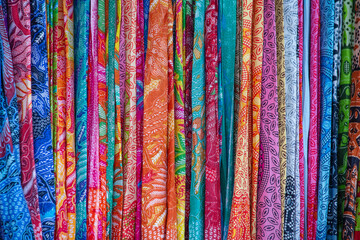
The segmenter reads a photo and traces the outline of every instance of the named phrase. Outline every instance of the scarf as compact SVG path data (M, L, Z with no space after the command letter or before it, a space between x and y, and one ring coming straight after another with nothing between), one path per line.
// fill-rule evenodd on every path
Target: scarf
M250 92L251 88L251 66L252 28L253 12L251 7L253 3L252 1L248 2L244 1L242 3L244 26L243 24L242 35L243 42L242 47L243 51L242 62L242 71L240 100L238 132L243 134L238 134L238 137L236 149L235 172L234 187L234 192L232 202L231 212L229 224L228 239L250 239L250 207L249 178L250 174L249 169L249 152L252 148L248 141L251 131L248 122L250 121L249 116L251 96Z
M98 230L99 228L97 219L99 219L99 201L100 189L99 156L99 125L98 82L98 8L97 0L91 0L90 5L90 24L89 47L89 69L88 92L88 106L87 129L88 149L90 150L88 154L89 161L88 162L88 170L87 174L88 180L87 217L87 238L94 238L98 236Z
M39 205L37 181L36 177L34 156L33 133L32 103L31 88L31 57L30 4L25 5L21 2L17 2L16 4L9 4L7 18L8 18L9 40L13 62L14 76L17 92L17 98L19 109L20 139L20 146L21 180L21 184L24 190L24 194L29 208L34 231L35 239L42 239L42 232ZM20 41L23 44L15 44ZM18 18L14 18L15 16L20 16ZM19 15L19 11L23 13Z
M330 239L336 240L338 231L337 227L338 223L338 154L338 146L339 138L338 140L339 110L339 100L338 93L340 77L341 50L342 28L342 10L343 0L336 0L334 3L334 42L333 49L334 47L333 55L334 63L333 63L332 86L333 86L332 93L332 113L333 119L331 129L332 138L331 141L331 159L330 166L329 197L329 201L327 221L327 237Z
M204 24L206 7L204 0L195 1L194 35L192 79L191 93L192 111L192 151L191 174L190 205L189 228L189 239L204 239L204 221L205 179L205 166L206 144L206 127L205 104L205 63L204 32L205 28Z
M0 85L0 144L0 161L7 163L0 173L0 188L4 189L0 194L0 204L7 207L1 208L0 215L0 236L2 239L21 238L34 238L30 214L21 184L20 154L18 109L16 97L16 91L14 78L12 58L6 25L6 16L0 1L0 46L1 65L0 72L3 76ZM15 222L15 226L10 224ZM6 225L11 227L6 229ZM11 215L9 212L11 208Z
M342 239L343 225L343 219L346 183L346 171L348 163L348 146L350 106L350 100L351 72L352 66L351 68L352 51L354 43L354 30L353 26L354 22L353 9L353 0L344 0L343 5L342 37L341 54L341 67L340 72L339 95L339 119L338 132L339 136L338 155L338 217L338 240Z
M33 116L34 157L36 170L39 195L39 206L42 225L43 239L51 239L54 237L55 225L55 191L54 166L52 145L51 130L50 107L49 92L48 71L46 33L45 0L37 0L32 1L31 20L31 80Z
M308 196L307 219L307 235L308 239L312 239L316 238L317 203L318 170L319 150L319 144L320 126L319 122L320 114L320 63L320 47L319 43L320 31L320 8L318 0L311 0L310 27L310 50L311 54L310 63L310 94L311 102L310 121L308 159Z
M257 226L256 233L257 239L266 238L276 238L281 239L281 201L280 182L277 180L280 179L279 137L278 134L278 116L277 107L278 103L277 84L276 44L275 7L275 0L268 0L264 2L264 15L267 16L264 20L264 35L263 72L262 79L260 119L260 149L258 177L257 214ZM272 202L267 200L272 198ZM270 228L267 226L274 226Z
M185 120L185 111L184 107L185 93L185 38L184 40L185 28L184 24L185 22L184 16L185 10L185 5L183 5L183 0L177 0L175 9L176 9L175 23L176 29L175 36L176 34L175 43L174 61L175 97L175 172L176 176L175 180L176 186L177 210L177 232L179 240L185 239L185 197L186 175L186 157L185 134L185 130L184 126Z
M221 83L221 88L223 99L222 105L223 111L222 117L223 116L221 128L222 136L222 146L220 158L221 170L221 181L222 185L221 189L222 193L223 219L223 238L226 238L228 230L231 208L231 203L233 194L234 180L234 146L233 148L234 140L234 85L235 63L235 51L234 51L236 44L236 25L237 3L235 0L229 1L219 1L219 29L221 29L219 32L221 44L221 75L219 76Z
M279 120L278 124L279 130L279 146L280 168L280 174L281 196L281 223L282 239L284 235L285 199L286 177L286 156L287 158L286 149L286 124L285 119L286 115L285 108L285 60L284 54L285 50L284 43L284 34L283 11L283 0L275 0L275 11L276 29L277 69L278 98L278 112Z
M107 59L106 80L108 88L108 112L107 116L108 122L108 152L107 156L106 179L106 238L110 239L112 235L111 231L112 221L113 197L113 192L114 186L113 182L114 176L115 148L115 79L115 55L116 13L116 0L110 0L107 6L109 17L108 22L107 41L106 39L107 47Z
M321 118L320 154L319 169L318 202L317 234L316 235L317 239L322 239L326 238L327 230L327 220L329 200L329 189L330 169L331 147L331 134L332 112L332 88L333 90L332 81L333 69L334 21L334 1L321 0L320 3L321 6L320 11L320 23L321 27L326 26L326 30L321 31L320 36L320 67L321 71L320 75L321 85L321 107L322 111Z
M167 119L174 117L169 115L169 110L173 111L171 104L174 98L171 95L173 81L171 77L171 60L169 61L171 54L172 43L171 42L172 34L171 8L171 1L167 1L164 5L159 2L150 2L153 4L149 14L149 25L148 46L145 64L144 95L144 129L143 142L144 146L143 153L142 190L142 228L141 232L143 238L160 239L165 239L165 233L167 237L174 237L174 231L176 231L176 214L174 219L173 212L176 211L176 202L174 198L169 206L167 195L167 184L172 182L175 177L174 155L170 152L175 148L168 145L174 143L174 139L171 135L173 131L173 127L167 125ZM175 197L175 184L171 184L171 190L169 198ZM173 223L170 229L165 228L169 224ZM169 219L164 218L168 212L169 209ZM171 158L166 157L170 153Z
M359 83L360 74L359 53L360 55L359 49L360 39L355 37L360 33L360 1L355 1L354 37L355 35L352 61L351 88L351 95L349 125L349 133L348 156L348 164L346 172L346 184L344 208L343 239L355 239L359 238L358 223L355 221L358 220L357 214L360 210L355 206L359 200L357 187L358 185L359 157L359 151L360 149L357 140L359 137L359 127L360 119L358 115L358 110L360 101L358 92L360 88Z
M137 0L137 12L136 35L136 118L137 120L136 125L137 130L136 132L137 140L136 144L137 148L136 179L137 190L136 215L136 238L141 240L141 187L142 163L143 141L143 116L144 112L143 105L144 81L144 11L143 0Z
M204 228L209 230L205 232L205 239L221 239L221 206L220 183L219 145L218 126L218 116L217 112L218 106L218 97L217 74L218 60L217 56L218 52L217 47L217 27L218 5L217 1L213 0L209 2L206 10L205 19L205 42L206 78L205 82L206 94L206 141L207 145L206 150L206 160L205 167L206 171L205 176L205 206L204 215L205 217Z
M120 86L121 61L120 59L125 57L124 52L120 53L120 35L121 25L123 25L123 17L121 4L121 0L117 0L116 26L115 51L114 75L115 79L115 144L114 168L113 191L113 203L112 216L111 227L112 225L111 233L112 239L121 239L122 227L123 197L124 199L123 193L124 185L123 178L122 145L122 140L121 136L122 132L121 111L122 107L121 103Z
M124 167L124 171L125 191L124 196L123 229L123 238L132 238L135 234L136 201L136 164L137 162L136 147L137 140L136 135L136 77L136 26L136 18L137 6L135 0L125 0L123 7L125 8L124 15L124 23L126 66L125 97L124 136L124 150L123 155L125 164Z
M185 144L186 166L186 172L185 195L185 238L188 239L189 235L189 225L190 203L190 196L191 174L192 152L192 99L191 95L192 81L193 52L194 36L194 4L193 0L186 0L185 11L186 22L185 37L185 86L184 109L185 115L184 119L185 131Z
M296 1L284 1L284 19L288 19L284 23L284 45L286 46L285 51L285 81L286 125L287 158L286 161L286 183L284 227L284 239L298 239L300 236L300 202L299 159L299 141L298 137L299 131L299 104L298 106L299 98L299 77L297 51L297 38L296 34L298 26L298 2Z
M90 1L86 0L82 1L76 1L74 7L74 14L75 51L75 60L74 58L75 70L74 74L76 94L75 99L76 109L75 107L76 119L76 174L77 178L76 187L76 239L86 239L86 234L87 230L86 226L87 212L87 156L88 152L87 147L87 109L88 111L87 103L88 99L87 92L88 92L87 85L88 58L89 32L89 19L88 21L89 13Z

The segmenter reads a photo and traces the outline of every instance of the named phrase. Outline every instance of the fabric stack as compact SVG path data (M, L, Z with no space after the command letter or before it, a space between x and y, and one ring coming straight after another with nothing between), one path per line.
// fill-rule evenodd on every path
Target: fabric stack
M360 190L359 184L360 142L360 0L0 0L0 239L154 239L229 240L252 239L360 239Z

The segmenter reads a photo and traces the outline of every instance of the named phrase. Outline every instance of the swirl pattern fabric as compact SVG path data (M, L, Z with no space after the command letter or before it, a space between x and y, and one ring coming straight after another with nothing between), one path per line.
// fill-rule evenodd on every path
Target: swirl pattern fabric
M0 41L1 45L0 49L1 63L0 71L3 79L0 83L0 143L0 161L3 167L0 173L0 205L5 207L0 209L0 237L3 239L25 238L34 239L34 233L30 214L21 184L20 149L19 134L20 134L17 103L12 59L5 17L2 4L0 1ZM15 226L10 224L15 222Z
M333 62L333 56L334 44L333 40L334 36L334 1L325 1L321 0L320 17L321 34L320 37L320 76L322 92L321 97L321 107L322 111L321 118L320 155L319 168L318 203L317 233L316 235L317 239L322 239L326 237L327 233L327 221L329 198L330 161L331 157L331 133L332 111L332 84Z
M360 88L359 84L360 72L360 66L359 62L360 52L359 46L360 42L360 38L356 38L360 33L360 1L355 1L354 7L355 11L354 30L354 44L352 60L351 89L350 115L349 118L349 133L348 156L348 160L346 174L346 187L345 191L344 214L343 239L355 239L356 221L357 205L356 207L357 195L358 178L359 164L359 153L360 147L357 140L359 132L358 130L360 121L358 113L359 111L359 95L358 93Z
M343 218L346 184L346 173L348 161L348 152L349 130L350 96L351 77L352 61L351 63L354 40L354 25L353 0L344 0L343 5L342 37L341 48L341 67L340 72L339 95L339 113L338 132L339 136L338 149L338 221L338 239L342 239L343 225Z
M16 86L16 91L19 110L20 138L20 149L21 177L21 181L24 192L25 198L28 204L34 231L35 239L42 239L42 231L39 205L37 181L35 167L33 136L32 98L31 79L31 27L30 4L23 4L21 1L7 2L7 10L9 41L13 60L14 78ZM18 15L18 11L22 11L22 15ZM15 44L20 41L23 44Z
M87 103L88 99L87 76L87 72L89 68L88 62L89 26L90 0L85 0L83 1L75 1L74 6L74 40L75 38L74 47L74 65L75 95L76 133L76 174L77 178L76 183L76 239L86 239L87 227L86 229L87 209L87 156L88 152L87 147L87 112L88 108ZM80 16L87 16L84 18Z
M45 4L44 0L36 1L31 1L32 6L31 17L31 79L33 121L34 155L35 164L38 187L40 216L42 224L43 239L53 239L55 228L55 190L54 167L51 131L50 106L49 92L48 71L46 36L46 27Z
M210 0L205 15L205 54L206 78L205 82L206 94L206 98L205 102L206 106L206 152L205 175L205 205L204 216L205 220L204 225L205 233L204 235L205 239L221 239L221 205L220 182L220 169L219 148L218 125L218 102L217 69L218 65L217 48L217 27L218 5L215 0Z

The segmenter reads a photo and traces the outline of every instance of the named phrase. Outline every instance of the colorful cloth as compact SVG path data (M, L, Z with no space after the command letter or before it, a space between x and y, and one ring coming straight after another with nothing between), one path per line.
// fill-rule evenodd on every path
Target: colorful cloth
M354 25L353 0L344 0L343 5L342 37L341 52L341 67L340 72L339 95L339 113L338 132L339 136L338 155L338 227L338 239L342 239L343 225L343 218L346 183L346 173L348 162L349 121L350 109L350 88L351 84L352 54L354 42Z
M260 148L259 165L258 184L257 207L257 220L256 239L265 239L272 238L281 239L281 205L280 166L279 149L278 120L278 113L277 109L278 105L277 82L276 47L275 5L275 0L268 0L264 2L264 15L267 16L264 20L264 45L262 85L261 94L260 125Z
M74 67L75 92L76 136L76 174L77 178L76 187L76 239L86 239L87 203L87 156L88 152L87 147L87 119L88 117L87 112L88 108L87 103L88 103L87 72L89 68L88 62L89 40L89 21L90 1L86 0L82 1L76 1L74 7L74 41L74 48L75 52Z
M34 157L38 187L40 216L42 224L42 231L43 239L53 239L55 230L55 189L54 166L51 131L50 106L49 91L47 54L46 35L46 27L45 4L45 0L31 0L32 7L31 14L31 81L33 116Z

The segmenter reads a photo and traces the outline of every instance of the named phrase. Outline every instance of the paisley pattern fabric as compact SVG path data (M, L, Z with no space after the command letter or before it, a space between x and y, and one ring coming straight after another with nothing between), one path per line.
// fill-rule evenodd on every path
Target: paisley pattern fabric
M0 37L1 48L0 46L1 66L0 71L2 78L0 85L0 161L2 168L0 175L0 205L5 207L0 208L0 238L5 239L18 239L25 238L34 239L34 232L30 214L21 184L20 151L20 146L19 137L20 132L19 125L19 119L16 96L16 90L14 78L13 65L5 17L2 3L0 2Z
M351 100L350 105L349 128L348 160L346 174L345 202L344 203L344 214L343 239L355 239L356 214L358 210L356 205L357 197L358 176L359 166L359 145L357 140L359 132L358 129L360 121L358 113L359 109L359 96L358 92L359 90L360 66L359 62L360 50L359 48L360 40L359 36L360 32L360 1L355 1L354 6L355 11L354 30L354 44L352 62L351 87Z
M33 115L34 157L38 187L40 215L42 224L42 231L43 239L53 239L55 228L55 190L54 167L51 131L50 106L49 93L48 70L46 38L46 27L45 4L44 0L38 1L31 1L31 55L31 82Z
M278 124L277 99L278 101L277 84L276 44L275 8L275 0L266 0L264 3L264 16L268 16L264 20L264 50L262 70L261 108L260 109L260 147L257 202L257 220L256 239L281 239L281 204L280 169Z
M308 239L316 239L317 202L318 172L319 154L320 117L320 17L319 0L311 0L310 27L310 51L312 55L310 59L310 95L311 101L310 110L310 121L308 159L308 184L307 229L308 229L307 234Z
M331 150L329 190L329 201L327 221L327 238L336 240L337 238L338 231L337 227L338 223L338 142L338 138L339 108L339 101L338 92L340 79L341 55L342 14L342 10L343 0L338 0L334 2L334 46L333 56L334 64L333 62L332 89L332 115L333 119L331 127L331 132L332 136L331 143Z
M205 15L205 44L206 78L205 82L206 96L206 141L207 145L206 148L205 179L205 205L204 216L205 220L204 225L205 232L204 237L206 239L221 239L221 206L220 183L220 169L218 125L218 113L217 115L218 105L217 66L218 68L217 31L218 3L214 0L210 0Z
M85 0L83 1L75 1L74 6L74 65L75 73L74 71L75 89L75 100L76 140L76 174L77 178L76 183L76 239L86 239L87 227L86 229L87 209L87 156L88 152L87 147L87 127L88 107L87 102L88 104L87 72L89 68L88 62L89 28L90 0ZM85 18L80 16L86 16Z
M168 173L167 164L168 143L171 143L168 138L169 133L167 123L168 117L171 117L168 111L168 86L169 74L168 70L169 62L163 59L169 59L168 50L168 42L172 36L172 21L168 11L172 8L171 0L163 3L155 1L150 1L151 6L149 14L149 23L148 46L145 64L144 93L144 129L143 142L144 146L143 153L142 186L142 228L141 233L143 239L164 239L166 234L169 238L166 226L167 202L168 202L166 185L168 181L167 177ZM174 209L176 212L176 204ZM173 163L172 167L175 167Z
M343 218L346 183L346 173L348 161L349 122L350 106L350 101L351 95L350 95L352 60L352 52L354 44L354 26L353 0L344 0L343 5L342 37L341 50L341 67L340 72L339 95L339 115L338 132L339 136L338 151L338 223L338 239L342 239L343 225Z
M284 34L285 56L285 75L286 87L285 92L286 114L286 138L287 143L286 176L285 212L284 221L284 239L300 239L300 196L299 161L299 139L297 138L299 134L299 105L297 104L299 101L299 76L297 52L297 38L296 34L298 26L298 1L284 1L284 23Z
M204 25L206 5L205 7L205 0L195 1L194 35L193 57L192 78L191 94L192 110L192 151L191 174L190 204L189 227L189 239L204 239L204 219L205 197L205 174L206 140L206 129L205 100L206 96L205 79L205 59L204 36L205 25Z
M33 129L32 104L31 75L31 25L30 4L24 4L20 1L7 2L7 17L9 40L13 60L14 78L16 86L16 90L19 113L20 135L20 152L21 174L21 182L30 213L36 239L42 239L42 230L39 205L37 180L35 168L34 149L33 138L34 140ZM17 14L19 10L23 13L21 15ZM23 44L15 44L20 41Z

